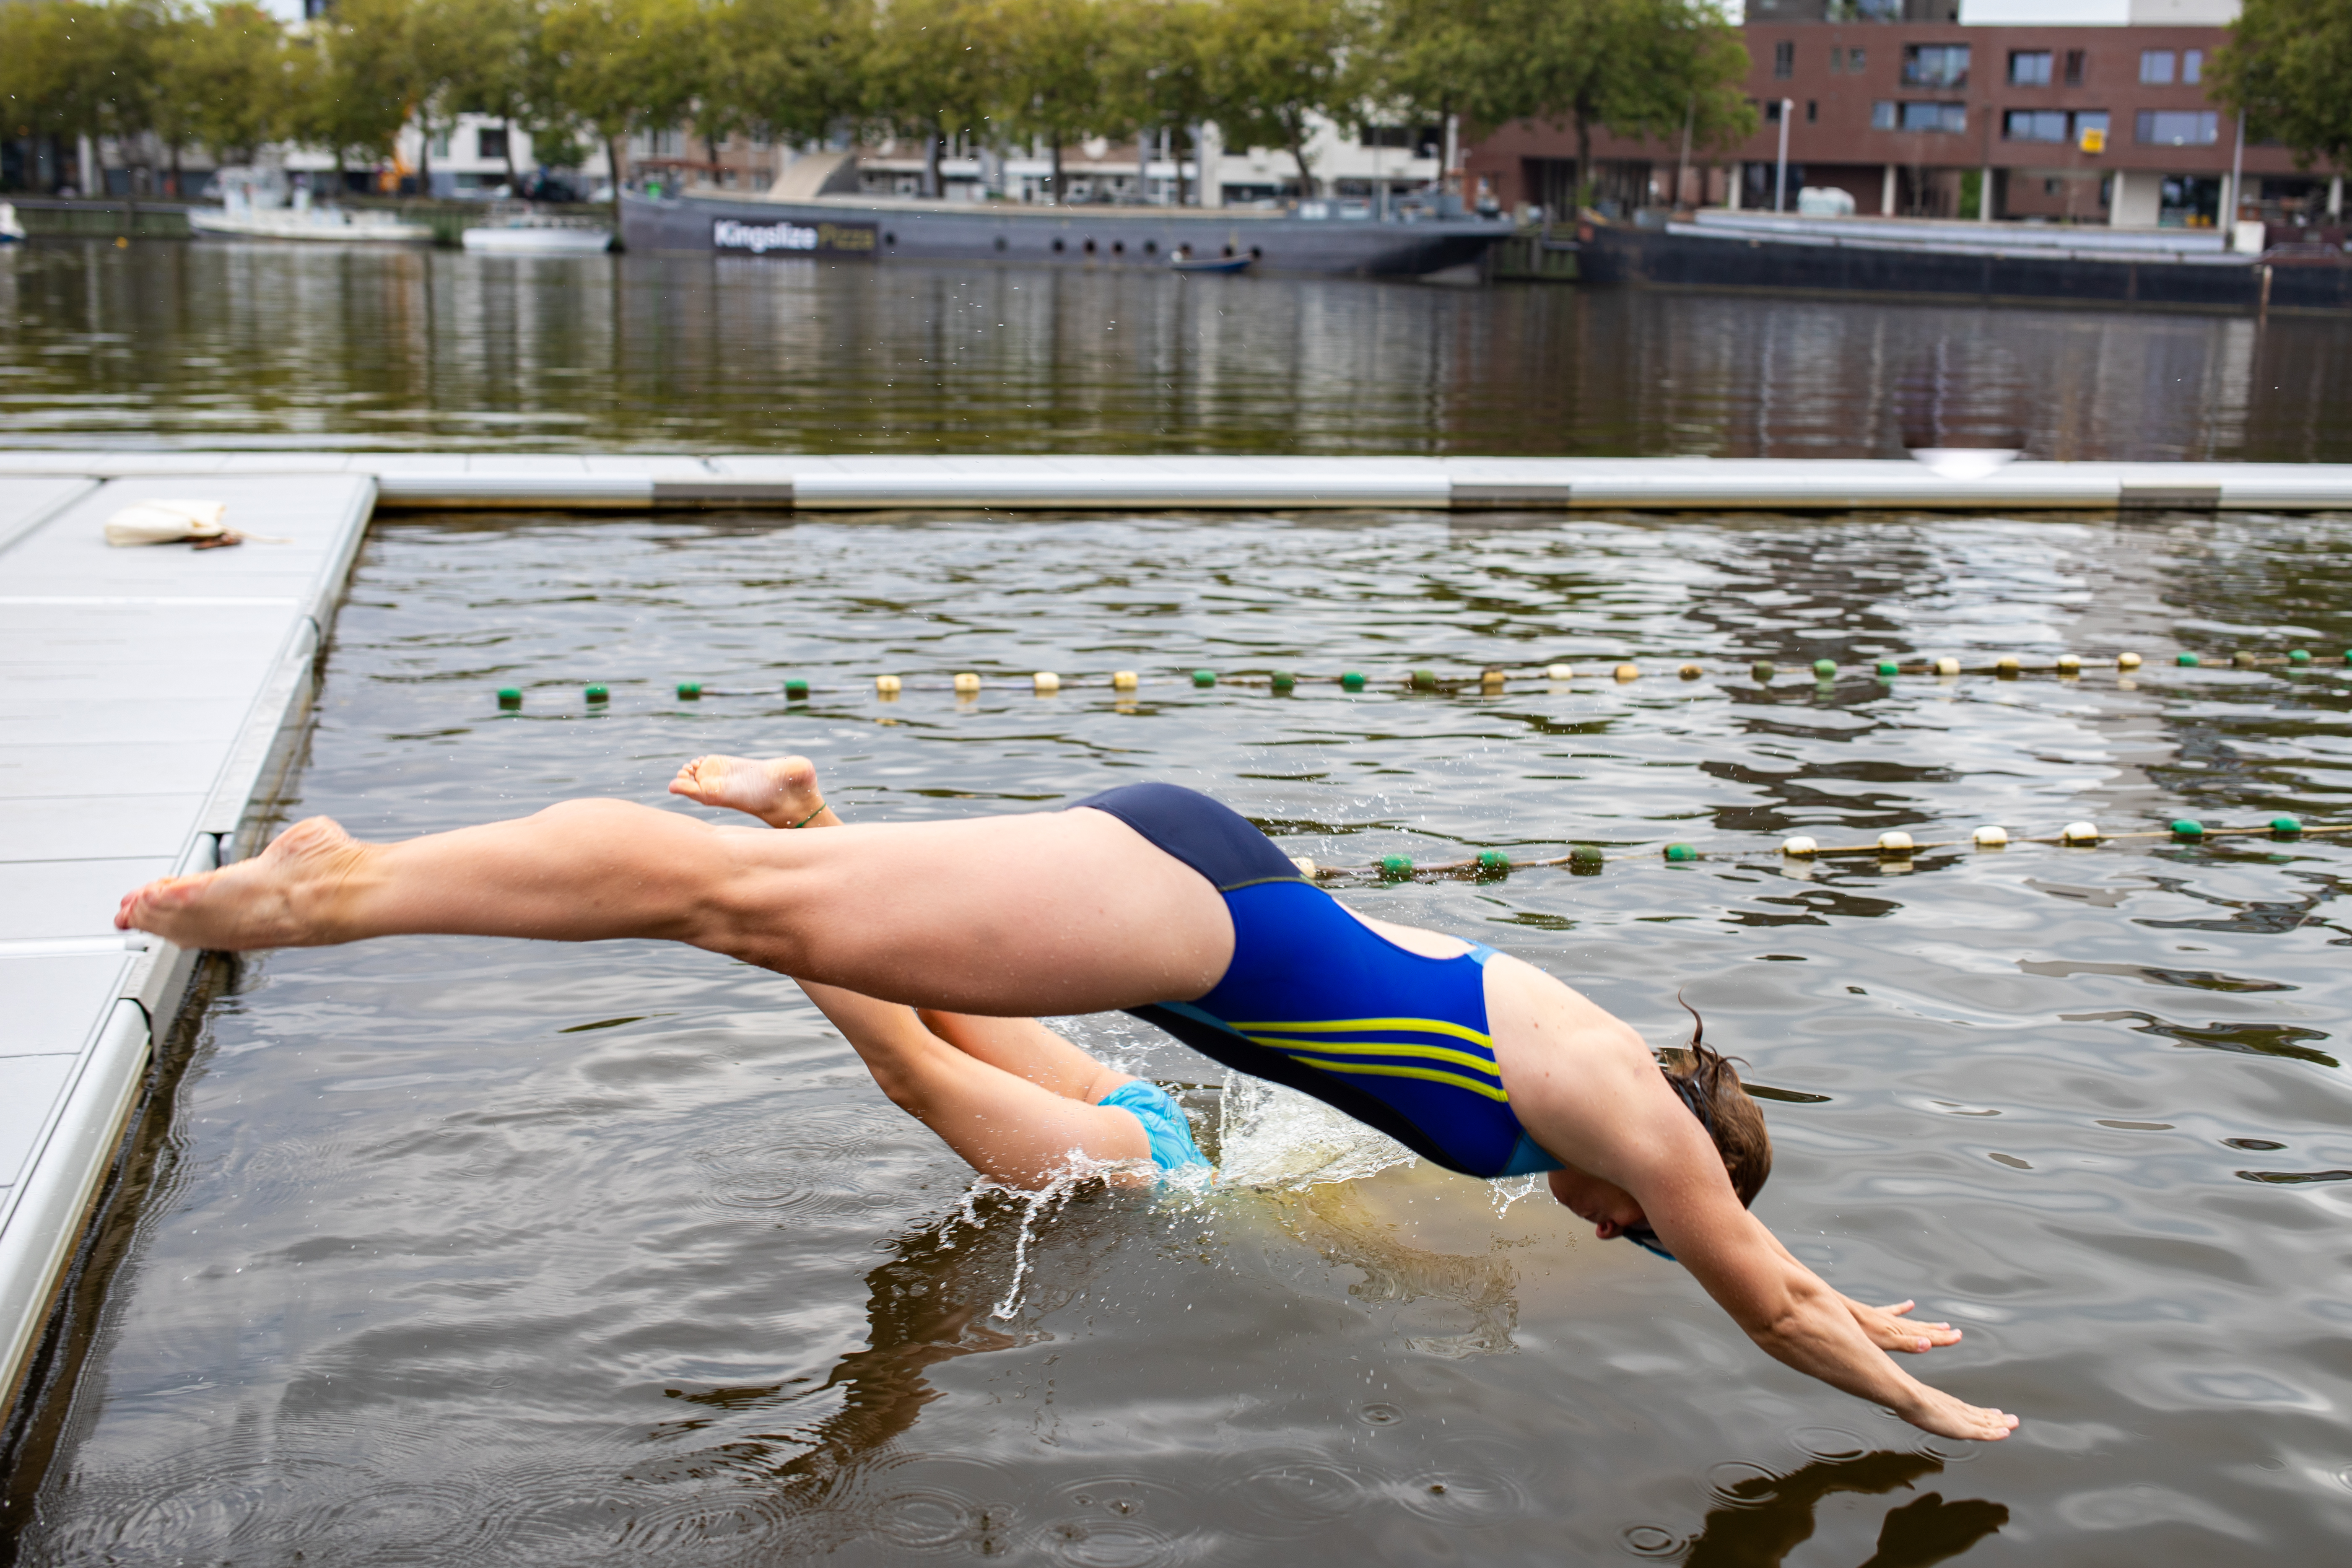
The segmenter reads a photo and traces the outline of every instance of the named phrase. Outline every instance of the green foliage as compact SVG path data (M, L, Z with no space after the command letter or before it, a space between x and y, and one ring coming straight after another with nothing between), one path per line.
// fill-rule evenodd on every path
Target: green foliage
M68 137L152 131L171 147L201 142L229 161L287 139L369 162L387 158L412 120L431 139L466 111L523 126L548 150L590 135L616 153L628 134L689 124L710 143L740 128L810 141L845 124L881 125L923 141L932 175L945 137L1003 146L1040 140L1057 149L1087 138L1216 123L1227 146L1277 146L1292 153L1314 192L1312 132L1319 120L1347 128L1411 116L1573 124L1588 165L1592 127L1672 142L1688 126L1696 146L1725 142L1752 130L1744 48L1708 0L339 0L324 18L289 31L254 0L4 0L10 47L0 53L0 107L8 134ZM2349 97L2326 93L2352 44L2352 0L2250 0L2229 79L2303 145L2342 152Z
M2214 98L2246 114L2249 137L2284 141L2305 168L2323 160L2339 168L2352 162L2352 0L2246 0L2231 40L2211 67Z
M249 163L262 145L287 137L294 123L299 81L284 29L273 15L247 0L231 0L179 18L165 40L172 52L169 59L158 60L150 79L154 94L147 126L171 146L190 140L211 148L223 163Z
M1689 122L1696 146L1730 141L1753 132L1755 112L1741 92L1748 60L1737 31L1705 0L1477 0L1483 8L1472 26L1487 57L1467 73L1466 106L1475 117L1492 124L1524 119L1574 127L1581 177L1590 183L1591 132L1597 125L1626 137L1675 138Z
M142 113L138 95L142 50L140 28L152 14L143 7L91 4L84 0L42 0L6 7L7 47L0 51L0 119L10 135L69 138L136 129Z
M1359 122L1367 90L1374 85L1357 52L1377 36L1370 10L1360 0L1235 0L1221 7L1214 36L1210 101L1228 144L1280 146L1290 152L1300 168L1304 195L1317 191L1308 145L1312 117L1320 115L1349 128Z

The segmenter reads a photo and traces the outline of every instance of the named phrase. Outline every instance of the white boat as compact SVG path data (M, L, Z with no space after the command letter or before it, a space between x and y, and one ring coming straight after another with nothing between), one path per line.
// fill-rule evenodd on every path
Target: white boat
M611 230L590 220L560 218L530 214L496 219L463 229L460 238L464 249L488 254L536 256L599 254L610 248Z
M387 214L312 205L308 187L293 189L289 195L269 172L223 170L217 181L224 203L219 210L197 206L187 213L191 234L200 237L259 238L347 244L432 244L437 237L430 225L404 223Z
M26 232L17 216L12 204L0 203L0 245L20 243L26 239Z

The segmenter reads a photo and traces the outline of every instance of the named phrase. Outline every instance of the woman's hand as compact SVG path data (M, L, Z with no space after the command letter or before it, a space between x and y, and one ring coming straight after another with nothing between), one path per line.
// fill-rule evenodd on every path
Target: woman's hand
M1910 1407L1898 1409L1896 1413L1911 1425L1936 1435L1961 1440L1991 1441L2003 1439L2019 1425L2020 1417L1998 1410L1972 1406L1944 1392L1917 1384L1918 1399Z
M1962 1337L1961 1331L1944 1322L1912 1322L1898 1321L1915 1309L1916 1301L1906 1300L1884 1308L1873 1307L1851 1298L1839 1297L1866 1338L1881 1351L1922 1353L1935 1347L1957 1343Z

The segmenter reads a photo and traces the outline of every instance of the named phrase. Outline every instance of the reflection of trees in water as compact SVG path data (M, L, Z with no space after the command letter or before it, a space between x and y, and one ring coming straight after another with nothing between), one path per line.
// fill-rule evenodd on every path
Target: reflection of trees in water
M1931 1455L1882 1451L1848 1458L1816 1460L1788 1475L1759 1475L1718 1489L1724 1504L1710 1510L1700 1531L1675 1552L1686 1568L1774 1568L1815 1531L1814 1510L1824 1498L1838 1492L1881 1494L1909 1487L1921 1477L1940 1472L1944 1461ZM1924 1568L1957 1557L2008 1522L2007 1507L1982 1500L1946 1500L1939 1493L1930 1492L1890 1510L1882 1522L1875 1552L1860 1568Z
M670 1394L695 1411L656 1426L650 1436L659 1444L727 1431L717 1444L667 1455L659 1464L635 1467L635 1479L688 1479L723 1470L763 1476L782 1485L793 1508L816 1507L863 1460L914 1426L924 1406L940 1395L926 1373L942 1362L1035 1342L1047 1336L1021 1325L1062 1307L1083 1288L1130 1229L1118 1223L1129 1205L1100 1186L1074 1194L1050 1230L1054 1267L1032 1270L1019 1321L999 1328L985 1319L1012 1277L1024 1215L1019 1198L990 1194L976 1203L977 1226L957 1215L924 1223L897 1238L887 1259L867 1273L867 1348L844 1354L821 1384L803 1378L767 1384ZM829 1412L806 1420L803 1408L825 1403L834 1394ZM1047 1242L1042 1233L1030 1240L1033 1249Z
M1398 1240L1393 1225L1378 1218L1364 1205L1350 1184L1318 1184L1299 1194L1274 1194L1284 1230L1317 1251L1328 1263L1356 1268L1365 1276L1349 1292L1360 1300L1402 1303L1432 1299L1457 1303L1470 1313L1472 1328L1457 1335L1407 1337L1404 1342L1412 1351L1456 1358L1514 1349L1511 1334L1517 1325L1517 1273L1507 1258L1493 1256L1461 1256L1424 1250Z

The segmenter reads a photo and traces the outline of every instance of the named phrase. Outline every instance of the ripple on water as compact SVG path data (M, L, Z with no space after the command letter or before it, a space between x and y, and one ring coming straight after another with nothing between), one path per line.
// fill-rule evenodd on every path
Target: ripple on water
M1255 1449L1234 1457L1223 1468L1223 1479L1216 1489L1222 1522L1229 1532L1244 1538L1278 1539L1307 1533L1357 1511L1376 1492L1378 1484L1371 1471L1355 1463L1312 1448Z
M1459 1439L1440 1444L1435 1460L1387 1489L1409 1512L1454 1529L1480 1529L1496 1525L1531 1511L1531 1489L1515 1474L1525 1467L1524 1454L1506 1444L1484 1439Z
M1059 1488L1060 1512L1044 1527L1039 1542L1046 1556L1087 1568L1141 1568L1175 1560L1187 1535L1197 1536L1201 1522L1216 1512L1192 1487L1114 1473L1071 1483Z
M1679 1556L1685 1544L1683 1538L1658 1525L1637 1524L1627 1528L1620 1533L1619 1542L1625 1551L1638 1557L1655 1559Z
M347 1492L361 1474L336 1460L283 1453L240 1435L195 1445L169 1461L137 1473L109 1476L89 1487L93 1507L65 1531L57 1544L60 1561L81 1556L100 1560L126 1546L142 1554L168 1554L192 1560L223 1556L280 1540L287 1510L316 1496Z
M1842 1459L1856 1458L1868 1451L1870 1445L1860 1436L1841 1427L1823 1426L1798 1427L1790 1433L1790 1441L1802 1452L1812 1458L1822 1459Z
M992 1554L1006 1546L1020 1514L1015 1500L1026 1489L1017 1468L1005 1461L966 1457L893 1456L863 1467L856 1478L856 1510L869 1534L896 1549L926 1553L978 1552Z

